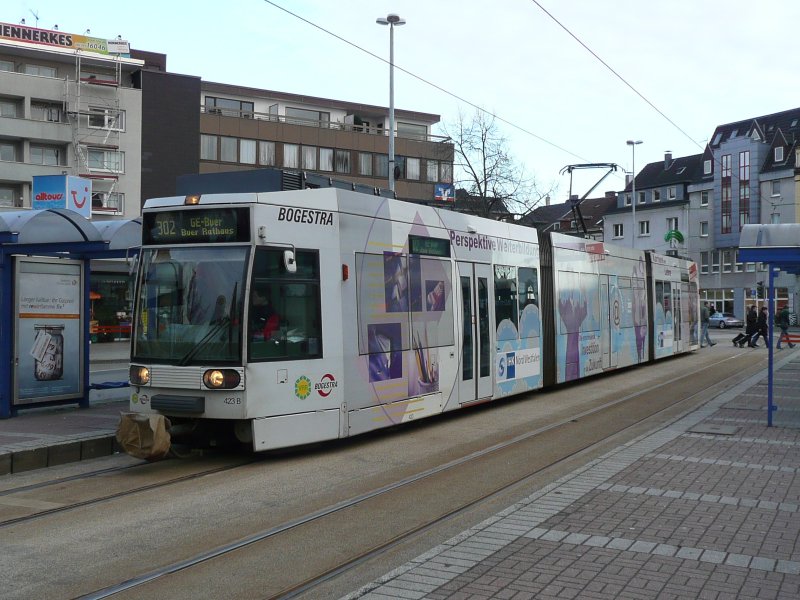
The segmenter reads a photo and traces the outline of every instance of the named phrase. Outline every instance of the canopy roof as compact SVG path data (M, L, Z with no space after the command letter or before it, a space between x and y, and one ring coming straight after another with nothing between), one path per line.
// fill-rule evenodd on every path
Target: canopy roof
M770 225L762 224L754 224L744 225L740 237L740 260L744 262L758 262L767 263L789 273L800 274L800 223Z

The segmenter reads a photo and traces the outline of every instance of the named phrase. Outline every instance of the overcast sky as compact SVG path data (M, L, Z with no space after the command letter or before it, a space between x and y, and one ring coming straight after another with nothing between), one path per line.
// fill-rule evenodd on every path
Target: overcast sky
M199 76L206 80L384 106L389 104L388 65L368 53L389 60L389 30L374 19L395 12L408 22L395 30L395 65L420 78L395 70L395 108L439 114L443 122L452 123L460 111L471 116L476 105L496 115L515 158L542 183L560 187L554 201L566 200L570 178L558 174L565 165L590 162L612 162L629 171L632 160L628 139L644 140L636 149L636 171L672 150L674 157L700 153L716 125L800 107L800 78L795 55L800 6L798 0L667 0L496 0L492 2L469 0L228 0L221 1L143 0L133 3L87 0L66 4L61 0L6 0L0 20L15 24L25 17L27 24L49 29L58 24L60 31L110 38L120 35L138 49L166 53L168 71ZM604 172L597 170L576 176L572 191L582 196ZM592 196L623 187L622 175L605 180Z

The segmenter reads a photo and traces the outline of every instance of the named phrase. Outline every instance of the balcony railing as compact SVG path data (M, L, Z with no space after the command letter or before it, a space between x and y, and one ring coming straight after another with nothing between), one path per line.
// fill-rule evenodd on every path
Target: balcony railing
M207 107L201 105L201 112L211 115L268 121L279 123L366 134L371 135L388 136L388 131L381 127L370 126L324 120L305 119L300 117L255 112L217 107ZM439 143L450 141L450 137L427 134L420 134L398 131L396 137L400 138Z

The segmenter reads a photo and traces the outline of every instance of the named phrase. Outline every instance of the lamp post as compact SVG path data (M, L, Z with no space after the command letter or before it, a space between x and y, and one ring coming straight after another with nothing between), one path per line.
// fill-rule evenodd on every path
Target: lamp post
M383 18L383 17L376 19L376 23L389 26L390 30L390 94L389 117L389 155L388 159L389 181L389 188L391 192L395 190L394 164L395 162L394 143L395 129L394 106L394 53L393 32L394 26L399 26L403 25L407 22L395 14L390 14Z
M632 166L631 170L632 176L631 182L632 190L631 200L632 206L632 247L635 248L636 226L636 206L637 198L636 200L635 179L635 149L636 145L642 144L642 140L627 140L625 144L631 146L632 154Z

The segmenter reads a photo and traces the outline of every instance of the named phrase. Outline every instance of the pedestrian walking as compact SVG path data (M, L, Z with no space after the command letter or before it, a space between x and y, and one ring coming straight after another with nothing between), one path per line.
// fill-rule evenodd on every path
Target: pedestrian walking
M790 341L788 330L790 323L790 313L788 307L785 303L776 317L776 324L780 328L781 332L777 341L776 347L778 350L782 349L782 343L785 339L791 349L796 345Z
M756 332L752 338L749 347L758 347L757 342L759 336L763 337L766 346L770 345L769 344L768 317L768 309L765 305L761 310L757 318Z
M705 301L701 310L701 338L700 336L701 348L706 346L702 343L705 341L709 346L714 346L716 343L710 340L709 331L708 333L710 312L709 302Z
M755 305L751 305L746 316L746 321L745 340L740 341L739 347L743 347L746 341L749 347L755 347L753 341L753 336L755 336L757 332L757 327L758 317L757 310Z

